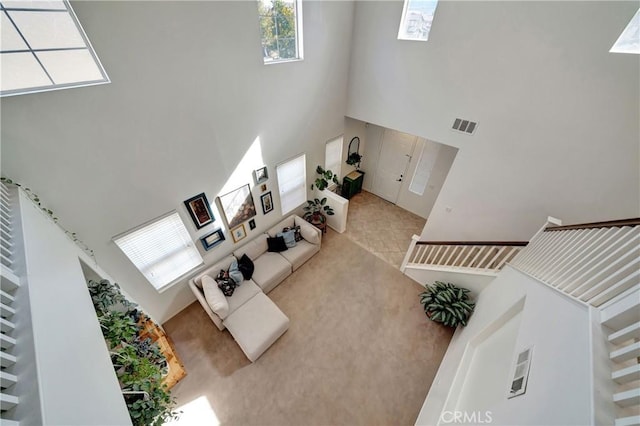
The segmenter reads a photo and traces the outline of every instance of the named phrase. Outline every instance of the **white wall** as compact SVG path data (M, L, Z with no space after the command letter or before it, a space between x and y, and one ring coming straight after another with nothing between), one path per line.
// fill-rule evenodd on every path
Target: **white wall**
M640 215L639 118L640 70L637 55L611 54L607 52L638 8L635 2L510 2L440 1L428 42L397 41L397 33L402 7L402 1L357 2L350 71L348 116L461 148L425 227L424 238L432 240L516 240L528 238L548 215L561 217L568 223L634 217ZM479 121L475 135L469 136L449 130L456 116Z
M417 138L412 157L410 162L398 196L397 205L423 218L428 218L444 182L456 156L457 148L441 144L421 138ZM390 141L395 131L391 129L386 129L380 126L353 119L347 118L347 123L351 123L350 128L359 130L361 141L360 152L363 156L361 169L366 172L363 184L364 189L371 192L373 180L380 158L380 153L382 141L385 131L391 132ZM436 157L427 185L423 194L419 195L408 190L413 178L423 147L426 155L432 155Z
M582 425L591 423L591 396L590 379L591 375L589 333L589 315L586 307L560 295L553 290L507 265L499 275L478 297L476 309L467 327L458 330L452 340L417 420L418 425L437 425L442 410L475 412L489 410L494 425ZM534 348L526 394L510 399L506 397L509 388L512 363L515 355L532 344ZM493 358L492 371L497 372L493 380L473 381L474 377L482 377L482 368L490 368L473 362L475 356L488 356ZM517 326L517 337L513 332L513 326ZM513 352L505 355L505 348Z
M43 425L120 425L131 424L129 416L88 291L79 259L79 249L59 228L21 193L20 200L22 225L26 263L26 277L31 308L31 318L35 347L35 364L29 367L37 372Z
M264 217L259 206L261 190L252 189L258 212L256 230L247 232L249 237L264 231L280 220L278 192L275 182L275 164L306 151L309 186L313 182L315 166L324 163L325 141L343 132L353 5L349 2L303 2L305 57L304 61L265 66L262 62L256 4L252 1L222 2L73 2L73 6L112 82L108 85L21 96L2 98L2 173L33 188L72 231L93 248L100 263L134 300L141 301L154 319L164 321L195 300L185 281L159 295L111 241L113 236L177 208L199 248L198 238L216 228L212 225L196 230L183 205L183 201L204 191L213 204L216 196L252 180L251 169L265 163L271 176L267 184L274 197L275 210ZM226 230L227 242L203 255L209 264L235 248ZM247 152L254 154L241 167L235 169Z

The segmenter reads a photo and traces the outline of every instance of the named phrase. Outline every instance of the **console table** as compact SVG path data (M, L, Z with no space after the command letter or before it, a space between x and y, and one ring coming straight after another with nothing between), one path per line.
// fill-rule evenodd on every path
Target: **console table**
M355 170L344 177L342 187L342 196L347 199L349 199L354 195L362 191L363 179L365 173L363 171Z

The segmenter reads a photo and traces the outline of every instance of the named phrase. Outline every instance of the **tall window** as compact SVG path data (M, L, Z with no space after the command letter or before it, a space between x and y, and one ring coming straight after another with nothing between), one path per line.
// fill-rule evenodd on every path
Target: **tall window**
M306 187L306 156L303 154L276 166L277 180L278 182L282 216L286 214L298 207L305 202L307 198Z
M108 78L72 9L68 1L11 1L1 0L0 5L0 26L2 30L2 39L0 45L0 61L2 65L0 76L0 96L6 96L66 88L108 83Z
M398 34L398 39L407 40L427 41L434 17L435 12L437 5L437 0L405 0L400 26Z
M340 175L341 168L341 164L343 145L343 136L338 137L338 138L331 140L326 143L325 152L325 170L331 170L335 174Z
M171 283L203 263L203 260L194 244L178 213L174 211L147 224L115 237L114 241L118 246L154 287L159 291L166 289Z
M258 5L264 63L271 63L303 59L302 17L302 0L258 0Z

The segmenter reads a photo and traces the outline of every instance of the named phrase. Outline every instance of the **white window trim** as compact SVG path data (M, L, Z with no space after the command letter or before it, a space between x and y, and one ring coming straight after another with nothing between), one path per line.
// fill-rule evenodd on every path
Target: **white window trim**
M325 170L330 170L339 177L341 176L342 161L343 153L344 146L343 135L341 135L331 139L325 143L325 165L324 163ZM339 154L338 159L335 170L327 161L327 150L330 144L335 142L339 140Z
M280 209L283 216L294 211L306 202L308 194L306 190L307 186L306 171L306 155L305 153L292 157L276 165L276 180L278 184L278 192L280 199ZM303 168L302 181L302 187L304 194L304 199L297 204L285 211L285 203L283 203L283 194L284 194L280 180L280 176L278 172L279 168L302 157Z
M410 0L404 0L403 10L402 12L401 19L397 39L405 41L417 41L426 42L429 38L429 34L427 34L427 38L418 38L408 37L404 35L404 31L407 12L408 7ZM432 20L432 26L435 19L435 10L437 10L437 4L434 10L434 17ZM429 32L430 34L430 29Z
M302 8L302 0L295 0L296 18L295 24L296 46L296 58L289 58L270 60L266 61L263 55L263 65L271 65L303 61L304 59L303 15ZM262 44L262 34L260 35L261 39Z
M202 258L187 229L182 218L177 211L174 210L163 215L116 236L112 239L123 253L136 268L159 293L162 293L181 281L188 275L199 269L201 269L204 263ZM146 266L137 264L131 256L132 252L128 253L123 246L126 242L122 241L143 230L151 226L173 216L177 218L181 227L178 231L177 239L183 239L186 243L189 250L188 256L192 258L192 264L178 276L172 277L170 281L164 281L154 280L153 276L145 272L140 268ZM150 266L156 265L160 262L152 263L150 262L145 265Z

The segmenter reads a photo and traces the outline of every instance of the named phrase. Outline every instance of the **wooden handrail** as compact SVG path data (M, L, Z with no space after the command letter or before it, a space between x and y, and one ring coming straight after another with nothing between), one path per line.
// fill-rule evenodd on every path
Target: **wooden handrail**
M616 220L611 221L599 222L588 223L571 225L559 226L554 226L545 228L544 232L555 231L573 230L580 229L605 228L608 227L635 226L640 225L640 218L634 218L630 219Z
M415 245L449 245L472 246L476 245L493 246L525 246L529 243L525 241L417 241Z

